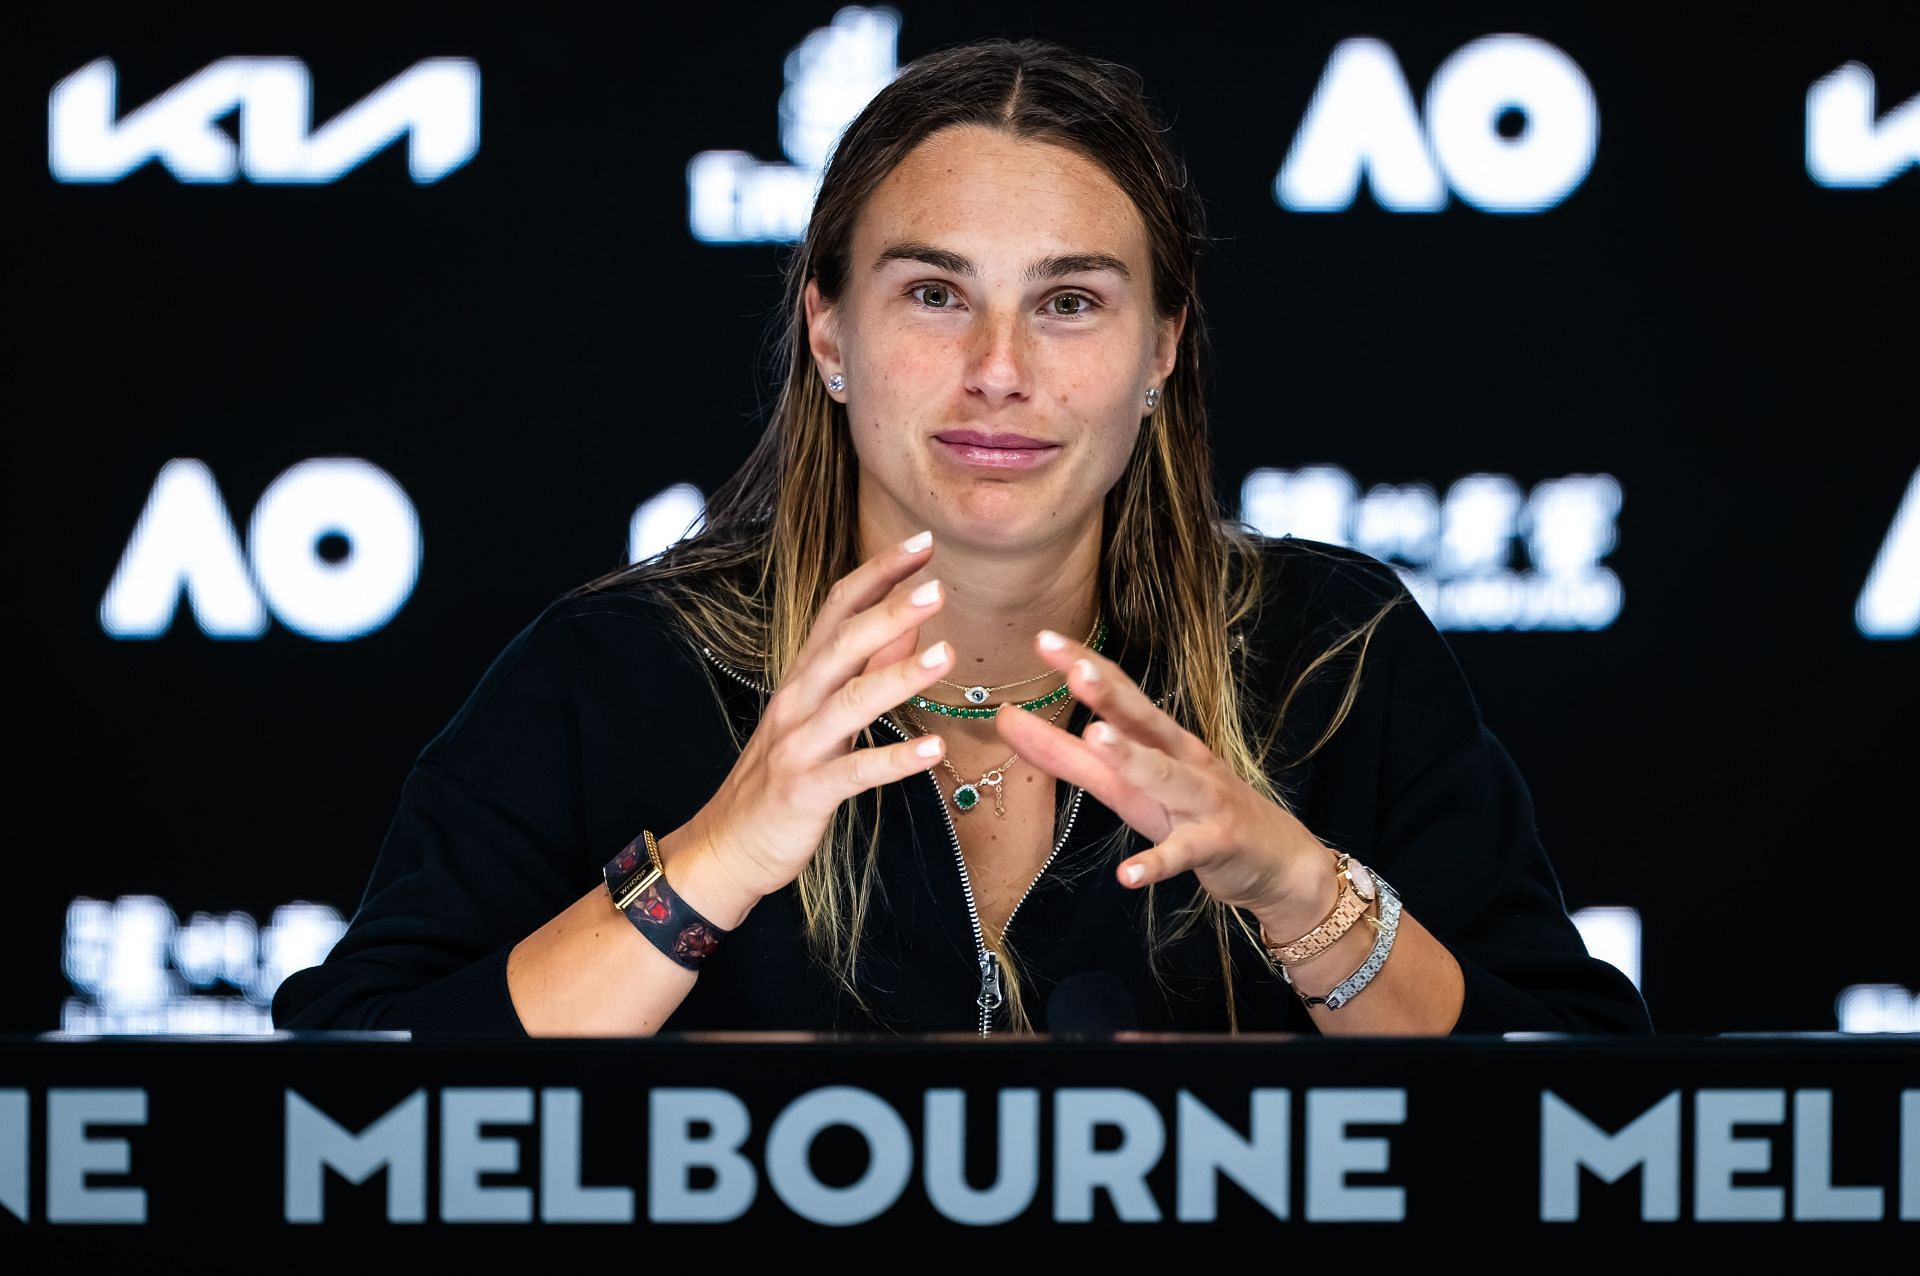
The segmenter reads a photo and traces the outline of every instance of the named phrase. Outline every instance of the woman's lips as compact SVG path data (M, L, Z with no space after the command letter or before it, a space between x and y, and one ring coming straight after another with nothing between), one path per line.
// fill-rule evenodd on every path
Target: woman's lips
M934 441L938 450L963 464L992 468L1009 469L1030 468L1044 464L1061 450L1058 444L1027 447L984 446L969 442L955 442L936 436Z
M1010 432L982 432L970 430L949 430L935 436L943 441L1001 449L1050 447L1047 441Z

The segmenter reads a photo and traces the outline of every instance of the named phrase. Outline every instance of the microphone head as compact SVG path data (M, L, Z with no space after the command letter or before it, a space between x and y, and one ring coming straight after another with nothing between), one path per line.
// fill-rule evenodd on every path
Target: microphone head
M1050 993L1046 1009L1046 1023L1048 1034L1057 1037L1110 1037L1114 1032L1138 1030L1138 1018L1130 991L1124 981L1108 971L1084 971L1065 977Z

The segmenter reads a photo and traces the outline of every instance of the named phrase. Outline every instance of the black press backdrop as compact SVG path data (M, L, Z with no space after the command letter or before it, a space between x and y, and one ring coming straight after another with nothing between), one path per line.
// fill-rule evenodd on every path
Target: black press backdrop
M730 148L778 161L783 58L834 16L833 7L659 9L631 22L547 7L497 25L463 15L41 13L5 53L14 338L5 510L10 554L14 858L33 867L0 908L12 953L0 1005L6 1028L55 1029L77 987L61 956L73 901L158 896L181 922L312 901L352 914L409 765L512 635L564 588L623 562L634 507L676 482L711 492L749 450L770 398L765 343L786 244L701 242L689 230L687 164L697 152ZM1914 889L1914 640L1864 637L1853 609L1915 470L1915 173L1852 190L1811 181L1805 158L1808 87L1851 61L1871 67L1883 116L1920 93L1920 47L1895 12L1622 16L1484 6L1253 8L1170 22L1163 6L898 5L898 60L983 34L1048 36L1137 66L1167 117L1214 220L1204 284L1217 352L1212 398L1220 493L1233 509L1248 471L1334 464L1360 483L1448 485L1467 474L1615 476L1624 496L1608 566L1625 590L1619 617L1598 632L1450 632L1485 715L1527 775L1569 906L1627 905L1643 922L1643 988L1662 1031L1831 1029L1843 987L1917 981L1902 919ZM1434 214L1387 212L1365 186L1347 211L1302 214L1278 206L1272 184L1335 47L1361 36L1389 46L1416 103L1450 55L1496 33L1528 34L1565 52L1593 86L1601 126L1591 171L1566 200L1533 216L1489 212L1459 198ZM321 456L363 458L395 477L417 512L424 544L417 586L388 623L352 641L321 641L276 623L257 639L210 638L183 601L163 635L133 641L106 633L100 605L160 471L178 457L207 466L238 532L276 474ZM185 183L151 163L114 182L62 183L49 165L49 90L95 58L113 60L122 115L226 56L294 56L312 73L314 120L324 121L422 58L470 57L481 75L479 148L457 171L423 186L395 144L325 184Z

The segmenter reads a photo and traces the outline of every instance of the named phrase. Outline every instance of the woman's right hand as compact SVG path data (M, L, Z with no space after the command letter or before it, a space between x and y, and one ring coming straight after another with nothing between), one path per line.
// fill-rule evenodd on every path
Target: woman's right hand
M934 596L918 603L904 582L928 560L932 546L909 552L898 542L834 582L794 664L770 698L751 738L713 798L694 816L691 843L755 900L783 888L797 877L814 854L838 805L863 791L927 769L942 756L945 741L935 734L859 750L852 746L860 731L946 674L955 662L950 643L918 651L919 626L944 606L944 591L934 579L917 588ZM917 751L930 741L936 746L930 755Z

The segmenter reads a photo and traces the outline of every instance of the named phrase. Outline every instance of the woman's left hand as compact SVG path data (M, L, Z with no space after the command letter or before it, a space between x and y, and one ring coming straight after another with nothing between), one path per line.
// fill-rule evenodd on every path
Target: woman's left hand
M1190 870L1214 900L1270 918L1284 915L1300 883L1327 876L1332 854L1290 811L1254 790L1205 744L1154 703L1116 663L1080 643L1064 638L1051 650L1038 638L1034 649L1053 667L1066 671L1072 692L1099 716L1080 738L1028 711L1000 712L993 718L1001 734L1023 761L1084 788L1156 845L1119 863L1116 871L1121 884L1140 888Z

